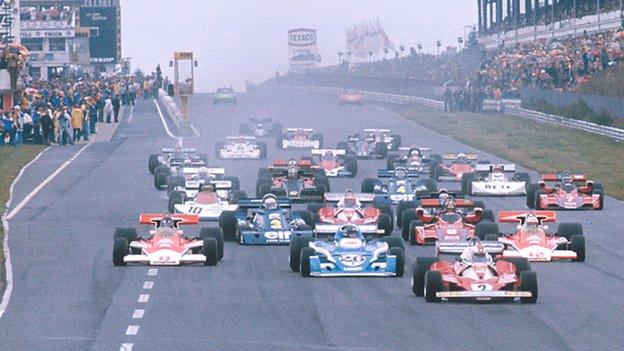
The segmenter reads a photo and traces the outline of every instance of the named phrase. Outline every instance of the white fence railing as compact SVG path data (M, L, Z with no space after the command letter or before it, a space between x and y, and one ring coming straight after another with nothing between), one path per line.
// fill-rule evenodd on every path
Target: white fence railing
M159 103L164 107L166 113L172 122L176 127L179 131L180 126L180 122L184 119L183 118L182 114L175 101L172 97L167 95L163 89L159 89L158 99Z

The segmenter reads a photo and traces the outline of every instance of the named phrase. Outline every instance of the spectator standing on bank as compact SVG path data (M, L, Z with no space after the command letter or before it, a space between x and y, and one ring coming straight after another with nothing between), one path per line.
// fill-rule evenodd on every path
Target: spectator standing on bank
M84 115L81 108L80 108L78 104L76 104L73 108L71 112L71 125L73 129L73 142L80 141L82 126L83 128L83 121Z
M121 104L119 95L117 95L113 98L112 103L114 115L114 122L117 123L118 123L119 112L120 110Z

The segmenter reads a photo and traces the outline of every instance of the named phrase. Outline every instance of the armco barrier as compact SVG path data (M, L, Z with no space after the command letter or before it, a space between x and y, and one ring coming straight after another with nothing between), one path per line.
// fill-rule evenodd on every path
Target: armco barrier
M182 120L182 115L175 101L172 97L168 96L164 90L160 89L159 91L158 98L159 103L164 107L165 112L167 116L179 131L180 127L180 124Z

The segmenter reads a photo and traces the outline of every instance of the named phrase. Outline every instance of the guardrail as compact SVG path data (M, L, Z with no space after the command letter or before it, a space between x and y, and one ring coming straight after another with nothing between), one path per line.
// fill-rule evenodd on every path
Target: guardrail
M180 129L180 122L184 119L175 101L172 97L167 95L163 89L159 89L158 97L158 101L164 106L165 111L171 122L175 125L178 130Z
M591 133L609 137L619 141L624 141L624 130L583 121L521 108L518 100L484 100L484 110L503 112L512 115L548 123L560 125L585 131ZM406 104L417 104L431 108L440 109L444 109L444 102L420 97L363 91L365 99L370 101L403 105ZM343 88L331 87L319 87L317 91L326 94L337 95L344 90Z

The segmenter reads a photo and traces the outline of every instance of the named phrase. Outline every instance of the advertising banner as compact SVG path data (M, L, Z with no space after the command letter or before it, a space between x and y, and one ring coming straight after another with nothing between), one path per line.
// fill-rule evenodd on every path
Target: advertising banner
M374 55L375 54L384 49L394 50L395 47L393 42L389 38L384 29L378 21L373 22L361 22L346 31L346 50L350 52L357 57L368 57L371 51Z
M316 67L321 60L321 57L318 52L316 31L312 29L299 28L301 29L288 30L289 56L290 70L294 72Z
M117 9L114 7L80 7L80 26L90 28L89 42L90 56L90 62L95 63L116 63L117 57Z

